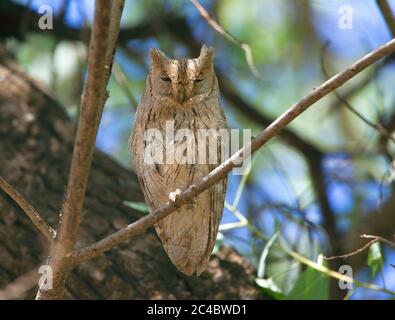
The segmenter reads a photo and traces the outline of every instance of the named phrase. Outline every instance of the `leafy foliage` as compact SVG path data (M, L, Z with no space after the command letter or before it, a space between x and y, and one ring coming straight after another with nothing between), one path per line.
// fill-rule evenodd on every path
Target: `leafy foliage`
M371 271L373 278L377 273L377 272L381 271L383 266L383 257L381 251L380 244L379 242L375 242L369 247L368 261L367 261Z
M298 279L293 289L287 296L287 298L293 300L297 299L308 300L327 300L329 297L329 280L328 276L312 268L308 267L301 275Z
M145 202L136 202L124 201L124 205L128 207L143 213L148 213L149 211L148 207Z

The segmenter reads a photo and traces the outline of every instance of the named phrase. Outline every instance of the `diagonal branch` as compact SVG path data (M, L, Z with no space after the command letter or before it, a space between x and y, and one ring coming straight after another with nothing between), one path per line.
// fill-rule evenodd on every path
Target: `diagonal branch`
M255 152L276 135L288 124L316 102L339 87L359 73L388 54L395 51L395 38L375 50L366 55L344 70L331 78L312 91L291 107L264 130L253 140L246 146L241 149L211 172L196 183L190 186L181 193L176 204L169 202L148 215L94 244L78 251L73 256L74 260L73 264L74 266L81 262L89 259L109 250L113 247L130 238L139 235L158 221L176 210L180 206L184 204L221 180L235 167L243 160L247 159L251 154Z
M330 241L330 244L333 252L340 252L340 246L336 229L336 218L330 205L326 192L326 184L324 174L322 171L322 162L324 158L324 152L318 147L303 139L301 136L287 128L285 128L278 134L282 139L292 147L299 151L304 157L309 169L311 179L319 206L323 215L323 225ZM273 121L264 115L255 108L248 104L248 102L238 95L225 78L222 78L221 85L221 91L226 99L236 108L241 111L244 115L248 116L250 120L258 123L265 127L269 125Z
M382 136L384 136L387 140L391 140L394 144L395 142L395 138L391 136L391 134L380 124L372 121L366 117L351 105L342 95L337 92L337 90L334 90L334 94L339 101L346 106L348 110L349 110L355 115L362 121L375 130ZM327 49L329 45L329 42L324 45L322 50L320 59L321 67L322 72L325 77L325 78L329 78L329 74L326 68L325 61L325 54Z
M391 8L387 0L376 0L376 2L383 16L390 31L392 36L395 37L395 16L391 9Z
M25 213L30 219L36 228L52 243L54 238L55 238L56 232L40 215L37 210L32 207L21 194L17 191L0 176L0 187L6 194L12 198Z
M226 100L238 111L240 112L250 120L258 124L263 127L269 126L273 120L262 113L240 95L238 93L226 77L222 76L220 79L220 84L221 92ZM288 128L284 128L278 135L289 145L302 154L306 155L307 159L311 159L317 163L324 154L324 152L314 145L303 139L297 132L293 131Z
M81 217L87 184L90 170L97 132L105 101L108 95L106 89L110 74L115 51L115 45L118 35L120 19L124 2L123 0L106 1L98 0L95 4L95 13L93 29L90 42L88 60L88 76L81 102L81 112L78 125L66 194L57 236L50 256L49 263L53 273L53 289L47 290L38 289L36 299L58 299L63 297L65 278L71 267L71 255L75 248Z

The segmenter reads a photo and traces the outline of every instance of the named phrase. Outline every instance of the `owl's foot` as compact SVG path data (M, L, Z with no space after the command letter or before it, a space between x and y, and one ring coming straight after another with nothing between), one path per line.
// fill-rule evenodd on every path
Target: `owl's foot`
M196 203L196 202L195 198L193 198L187 202L188 209L192 209ZM193 193L196 192L196 187L193 183L190 187L190 188Z
M188 201L187 204L188 209L193 209L193 208L196 203L197 202L193 199L192 199Z
M181 190L177 188L175 192L171 192L169 195L169 200L174 206L174 207L178 208L181 206L178 204L178 200L181 194Z

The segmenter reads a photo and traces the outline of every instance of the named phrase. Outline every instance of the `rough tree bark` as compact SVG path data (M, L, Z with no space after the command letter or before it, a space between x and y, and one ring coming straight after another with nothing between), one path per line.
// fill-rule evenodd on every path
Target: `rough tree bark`
M69 119L62 108L42 86L24 74L4 53L0 52L0 174L30 201L52 226L56 226L64 194L71 157L75 126ZM178 272L167 258L155 234L154 230L124 243L109 252L81 265L71 273L66 282L66 297L75 299L184 298L217 299L262 298L260 291L254 286L252 269L244 259L231 249L225 247L211 260L208 270L200 277L187 277ZM79 236L78 247L88 245L138 219L142 214L124 206L123 201L144 201L135 174L123 168L100 151L95 151L82 224ZM0 289L11 283L21 275L32 274L32 270L45 263L48 252L48 241L34 229L30 221L8 196L0 191ZM34 298L35 287L26 292L25 298Z

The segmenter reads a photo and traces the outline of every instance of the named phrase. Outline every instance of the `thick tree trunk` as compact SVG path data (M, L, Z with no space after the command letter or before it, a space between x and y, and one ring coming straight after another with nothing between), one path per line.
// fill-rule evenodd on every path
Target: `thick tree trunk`
M72 150L74 126L58 103L41 86L21 72L13 62L0 51L0 174L30 201L53 227L57 227L58 216L65 188ZM152 228L148 233L128 241L107 253L83 264L72 272L66 282L66 297L76 299L183 298L187 299L198 298L261 298L259 290L254 287L252 270L243 258L229 248L224 248L211 260L208 270L199 277L187 277L178 272L168 259ZM141 214L124 206L123 201L144 201L135 174L123 168L98 150L94 157L78 246L88 245L139 218ZM34 228L27 217L5 193L0 192L0 288L7 288L2 292L12 292L10 284L16 279L17 284L30 284L30 288L22 297L33 299L38 267L46 262L48 250L48 243Z

